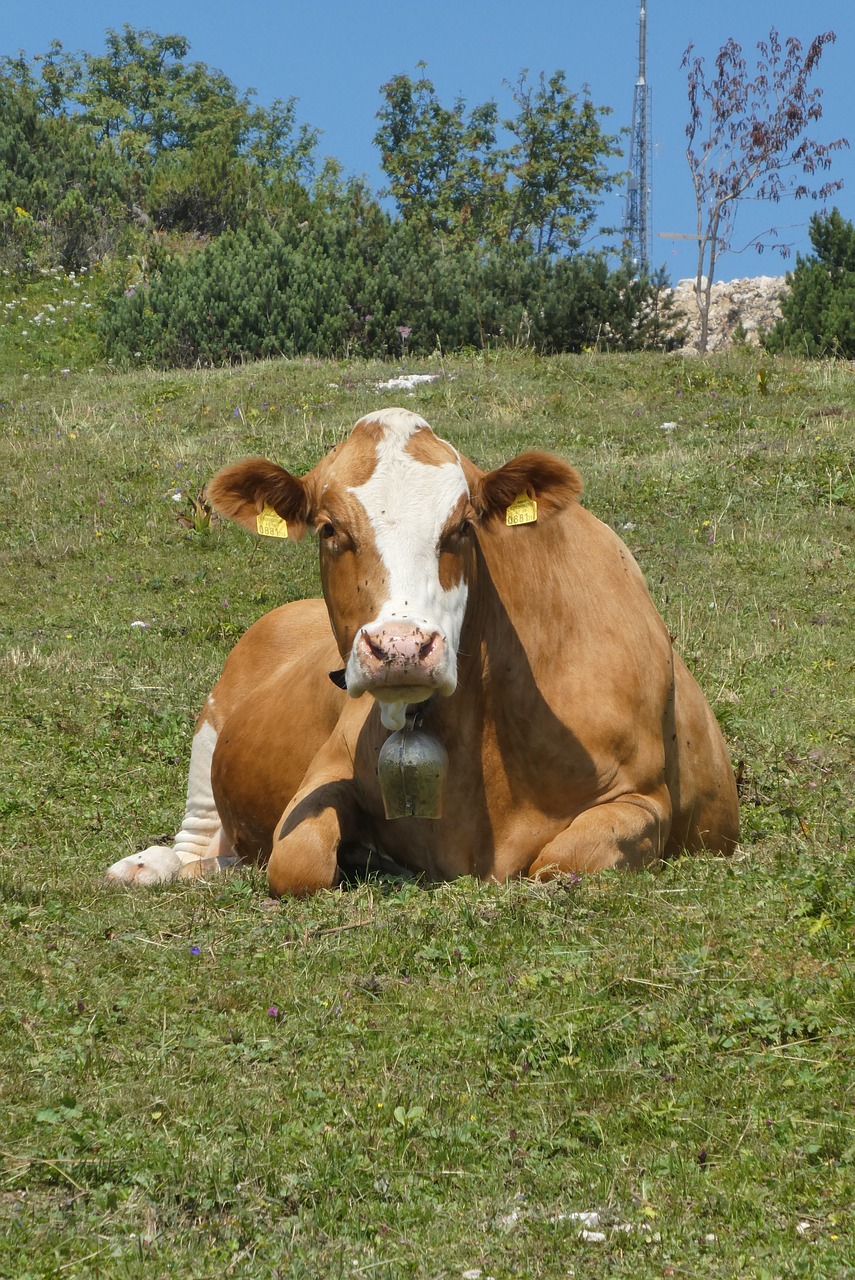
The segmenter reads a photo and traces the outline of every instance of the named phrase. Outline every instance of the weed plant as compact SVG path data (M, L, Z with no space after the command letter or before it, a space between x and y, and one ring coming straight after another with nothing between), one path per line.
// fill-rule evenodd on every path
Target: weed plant
M65 369L17 347L3 368L0 776L0 1048L0 1275L12 1277L454 1277L479 1270L484 1277L841 1277L854 1275L853 952L855 853L853 668L855 387L849 366L738 354L723 358L500 355L419 362L406 370L436 374L413 392L378 389L400 366L297 360L194 373ZM744 840L733 859L683 858L655 873L491 887L466 880L438 888L373 881L297 902L270 902L258 871L142 892L106 890L100 878L114 860L172 833L181 817L193 719L234 640L266 609L319 590L313 543L252 542L239 528L205 521L198 493L218 466L260 452L302 472L370 408L403 401L484 466L532 446L554 450L581 468L589 507L620 532L641 563L657 604L722 723L741 782Z

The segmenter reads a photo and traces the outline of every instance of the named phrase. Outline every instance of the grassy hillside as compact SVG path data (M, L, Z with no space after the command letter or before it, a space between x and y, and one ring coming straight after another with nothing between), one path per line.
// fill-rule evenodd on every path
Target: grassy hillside
M439 375L415 391L377 389L401 367L297 361L174 375L87 368L84 323L69 361L15 325L14 348L0 344L4 556L0 562L0 938L1 1111L0 1276L401 1276L754 1277L855 1275L855 1127L853 1123L855 674L853 532L855 528L855 386L849 366L735 355L723 358L502 355L426 363L407 370ZM314 546L253 541L234 526L194 529L193 499L215 468L248 453L265 452L297 471L309 467L368 408L404 402L483 465L535 445L559 452L582 470L589 507L619 531L640 561L660 610L721 720L741 778L744 841L733 860L685 859L649 876L609 875L568 885L486 887L467 881L433 890L377 882L299 902L271 903L259 873L138 893L105 890L100 876L112 861L174 831L181 814L193 719L233 641L267 608L318 590Z

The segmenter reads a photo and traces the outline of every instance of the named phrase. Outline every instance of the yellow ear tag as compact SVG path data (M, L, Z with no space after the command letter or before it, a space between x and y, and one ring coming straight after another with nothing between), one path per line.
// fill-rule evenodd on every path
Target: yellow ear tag
M262 511L257 516L257 531L259 535L277 538L288 538L287 522L277 514L272 507L266 504Z
M506 510L506 522L507 526L513 526L536 522L537 518L537 504L535 499L529 497L527 493L522 492L514 500Z

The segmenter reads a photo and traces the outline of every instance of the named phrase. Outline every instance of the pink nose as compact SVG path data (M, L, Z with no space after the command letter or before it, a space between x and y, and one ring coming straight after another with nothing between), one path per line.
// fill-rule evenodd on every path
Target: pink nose
M370 631L363 630L357 641L359 661L363 671L373 684L394 685L430 683L444 655L444 640L437 631L430 631L408 623L396 624L385 624Z

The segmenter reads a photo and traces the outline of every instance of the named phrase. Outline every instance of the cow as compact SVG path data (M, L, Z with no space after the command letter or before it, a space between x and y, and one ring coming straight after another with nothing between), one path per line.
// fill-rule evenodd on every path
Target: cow
M185 817L172 847L154 846L116 862L107 873L109 880L142 885L207 874L240 861L266 862L271 894L300 896L338 884L348 850L374 851L430 883L471 875L486 881L647 867L681 851L732 852L739 834L735 777L718 724L698 685L676 652L631 553L618 536L580 504L581 478L568 463L541 451L528 452L485 472L436 435L421 415L390 407L361 417L348 437L302 478L261 457L220 470L207 490L215 510L254 533L299 540L308 529L317 533L323 600L304 600L277 607L250 627L234 648L200 716L192 746ZM386 740L417 717L424 732L448 753L440 817L386 817L377 760Z

